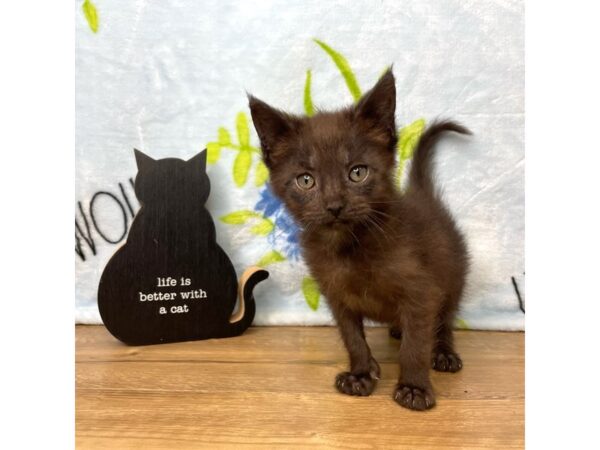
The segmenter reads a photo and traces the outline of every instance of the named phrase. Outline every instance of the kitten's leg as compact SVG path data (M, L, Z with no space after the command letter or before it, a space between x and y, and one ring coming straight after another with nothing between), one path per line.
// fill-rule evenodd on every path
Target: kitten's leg
M403 311L401 320L402 338L400 349L400 363L401 375L393 397L396 402L407 408L417 410L424 410L435 406L435 398L429 376L430 362L433 339L433 326L434 318L424 310Z
M452 304L449 300L447 304L443 307L438 318L438 322L435 337L436 341L433 348L431 365L434 370L442 372L456 372L462 369L463 364L461 359L454 349L453 330L454 317L455 315L453 310L447 307Z
M353 313L342 307L336 307L332 305L332 310L337 323L344 343L350 358L350 371L341 373L336 376L335 383L336 388L341 392L348 395L368 396L372 393L379 378L380 374L380 369L378 364L372 356L365 337L363 326L363 317Z

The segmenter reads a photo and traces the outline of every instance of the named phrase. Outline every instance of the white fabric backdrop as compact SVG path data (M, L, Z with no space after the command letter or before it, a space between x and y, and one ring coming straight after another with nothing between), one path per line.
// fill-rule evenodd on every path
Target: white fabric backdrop
M334 108L354 101L333 59L312 39L320 39L345 57L364 93L392 62L397 80L397 118L400 128L422 118L428 121L438 116L451 117L463 122L476 134L471 140L447 139L438 147L436 172L448 203L465 234L472 253L473 267L458 326L488 329L524 329L524 319L511 276L524 293L524 94L523 5L521 1L330 1L326 0L249 2L241 0L197 1L140 1L94 0L99 25L95 34L83 11L81 1L76 1L76 224L76 322L101 323L96 304L97 283L105 263L122 242L125 234L138 205L130 183L136 172L132 148L139 148L155 158L178 157L187 159L218 139L220 126L228 130L234 146L238 144L237 121L249 116L245 91L279 107L302 113L306 70L312 69L312 99L317 107ZM257 310L255 324L331 324L331 317L322 298L318 302L301 289L307 273L296 248L285 215L268 195L266 184L256 185L257 156L255 152L247 181L239 188L231 171L240 148L229 148L222 130L220 158L207 169L213 187L207 206L215 221L220 245L228 252L238 272L271 254L270 279L256 288ZM219 218L240 210L256 213L243 224L227 224ZM250 122L249 146L259 145ZM265 226L262 234L251 231L256 224Z

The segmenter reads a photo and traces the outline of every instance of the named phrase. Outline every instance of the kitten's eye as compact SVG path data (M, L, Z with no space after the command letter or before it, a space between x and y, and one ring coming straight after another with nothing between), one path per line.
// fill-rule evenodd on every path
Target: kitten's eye
M365 180L369 172L368 171L368 167L364 165L357 165L352 168L349 174L349 177L351 181L356 182L361 182Z
M297 177L296 180L297 185L302 189L306 190L310 189L314 186L315 182L314 178L310 174L306 173Z

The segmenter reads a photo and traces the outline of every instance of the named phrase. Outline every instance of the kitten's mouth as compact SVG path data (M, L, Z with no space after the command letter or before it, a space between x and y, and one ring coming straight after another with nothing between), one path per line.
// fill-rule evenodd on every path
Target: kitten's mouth
M350 221L346 219L336 218L333 219L326 223L326 225L331 227L334 228L339 228L347 226L350 224Z

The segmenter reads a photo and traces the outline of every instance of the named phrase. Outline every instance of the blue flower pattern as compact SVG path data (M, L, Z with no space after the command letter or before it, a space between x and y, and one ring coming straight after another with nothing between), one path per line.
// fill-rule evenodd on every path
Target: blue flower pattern
M257 212L262 213L264 217L267 217L274 221L275 226L273 230L268 236L268 240L272 247L281 251L288 259L297 260L301 257L301 250L299 244L299 229L281 201L274 194L269 183L266 183L264 188L260 192L260 198L254 208Z

